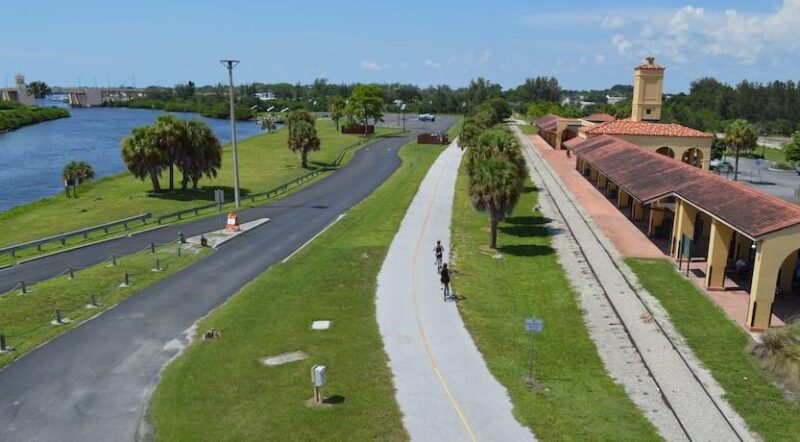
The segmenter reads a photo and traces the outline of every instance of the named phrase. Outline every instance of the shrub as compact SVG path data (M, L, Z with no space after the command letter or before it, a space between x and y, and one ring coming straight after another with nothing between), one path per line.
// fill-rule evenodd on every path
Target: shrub
M795 393L800 395L800 318L795 318L783 327L770 329L762 334L760 342L753 342L748 348L748 352L756 357L763 370L774 376Z

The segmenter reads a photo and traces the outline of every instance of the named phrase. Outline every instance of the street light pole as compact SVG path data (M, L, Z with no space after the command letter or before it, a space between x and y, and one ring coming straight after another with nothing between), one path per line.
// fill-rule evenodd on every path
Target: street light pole
M239 60L219 60L227 68L229 75L230 110L231 131L231 135L234 169L234 199L236 208L240 208L240 193L239 184L238 161L237 139L235 122L234 101L233 79L232 74L234 67L239 64Z

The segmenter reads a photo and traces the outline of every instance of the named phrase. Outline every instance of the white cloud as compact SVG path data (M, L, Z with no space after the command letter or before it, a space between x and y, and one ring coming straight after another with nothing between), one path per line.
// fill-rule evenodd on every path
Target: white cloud
M382 70L382 66L375 62L371 61L362 61L360 65L361 68L365 70L378 71Z
M438 69L442 67L442 64L440 63L435 62L430 59L426 59L424 63L425 65L435 69Z
M625 19L620 16L607 16L603 17L600 23L602 28L607 29L614 30L622 28L625 24Z
M621 34L615 34L612 39L612 44L620 55L626 55L633 45L630 41L629 41Z
M783 0L779 9L768 13L746 13L731 9L724 11L713 11L691 5L684 6L670 14L642 14L637 17L626 17L621 23L612 16L604 18L601 23L603 28L616 30L611 40L611 44L619 55L640 57L651 55L677 63L687 63L700 60L709 56L724 57L746 64L763 63L769 65L781 64L788 57L797 58L800 54L800 0Z
M604 63L606 58L606 57L604 54L598 53L596 54L595 55L595 63L599 65Z

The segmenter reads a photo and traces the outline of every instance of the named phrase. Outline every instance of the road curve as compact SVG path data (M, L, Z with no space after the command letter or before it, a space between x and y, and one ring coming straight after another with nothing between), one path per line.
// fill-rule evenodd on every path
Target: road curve
M144 410L162 369L187 343L188 330L196 320L237 292L241 287L311 238L336 217L367 196L400 166L397 150L411 137L382 139L357 152L348 165L324 179L274 204L243 211L243 221L266 217L272 222L247 232L228 242L212 255L129 298L96 318L62 335L0 371L0 441L39 441L136 440ZM179 227L189 233L214 220L202 220ZM444 118L435 124L435 130L445 130L453 119ZM172 239L178 233L175 229L166 239ZM97 249L89 248L79 253L90 253ZM135 238L148 243L151 237ZM106 249L95 258L104 259Z

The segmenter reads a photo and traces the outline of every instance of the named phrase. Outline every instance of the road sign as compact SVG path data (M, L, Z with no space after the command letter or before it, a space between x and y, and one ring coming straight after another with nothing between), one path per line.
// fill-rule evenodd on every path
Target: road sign
M525 330L532 333L538 333L542 331L543 327L543 320L533 317L525 319Z

